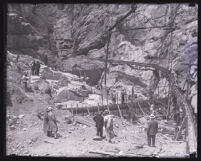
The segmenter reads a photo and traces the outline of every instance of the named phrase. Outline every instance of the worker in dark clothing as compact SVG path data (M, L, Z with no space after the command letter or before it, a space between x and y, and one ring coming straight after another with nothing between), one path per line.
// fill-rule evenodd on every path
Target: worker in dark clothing
M44 64L47 65L48 63L48 58L46 54L44 57Z
M35 59L31 64L31 71L32 75L35 75L36 66Z
M155 119L155 117L152 113L150 116L150 121L148 123L147 133L148 145L151 146L151 142L152 142L152 146L155 147L155 138L156 134L158 131L158 123Z
M122 105L125 101L125 95L123 90L121 93L121 99Z
M36 71L36 75L39 75L40 67L40 62L38 60L36 63L36 69L35 67Z
M39 75L37 74L38 70L38 61L36 61L35 66L35 75Z
M134 87L132 87L132 98L134 98Z
M98 112L93 119L95 121L97 130L97 136L100 136L102 138L103 137L103 133L104 119L102 115L102 112Z

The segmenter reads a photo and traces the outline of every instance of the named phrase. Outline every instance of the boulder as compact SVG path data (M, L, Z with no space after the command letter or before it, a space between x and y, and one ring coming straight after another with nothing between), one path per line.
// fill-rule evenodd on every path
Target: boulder
M106 55L104 48L103 48L99 50L97 49L91 50L88 52L88 56L91 58L100 58L104 56L105 55Z
M24 91L21 87L19 87L16 85L12 84L8 84L7 87L7 89L11 96L12 103L16 102L20 104L25 102L32 101L33 101Z
M66 77L61 77L58 82L58 85L61 86L68 86L68 85L70 82L70 80Z
M83 100L83 98L70 91L67 87L65 87L61 88L61 89L57 91L57 94L54 100L56 102L65 102L70 100L74 100L81 101Z
M51 68L45 67L44 67L41 72L41 78L46 79L54 79L52 80L59 79L55 77L53 71L49 69Z
M40 92L44 94L45 93L51 95L51 91L52 91L50 84L45 80L44 79L40 79L34 83L34 86L37 85L39 90L40 90Z

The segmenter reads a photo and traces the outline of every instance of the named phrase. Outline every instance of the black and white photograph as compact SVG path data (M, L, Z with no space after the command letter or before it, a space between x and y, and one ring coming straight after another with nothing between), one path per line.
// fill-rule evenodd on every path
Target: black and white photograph
M5 48L6 62L6 119L5 123L6 127L6 156L58 157L107 158L131 157L140 158L197 158L197 128L197 95L198 41L198 4L193 3L88 3L7 3L6 22L6 44Z

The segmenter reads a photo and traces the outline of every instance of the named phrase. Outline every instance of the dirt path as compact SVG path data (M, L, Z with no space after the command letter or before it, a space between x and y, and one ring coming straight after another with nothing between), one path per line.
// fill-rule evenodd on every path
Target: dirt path
M157 157L184 156L185 154L185 143L170 143L171 138L165 138L159 133L156 140L156 147L147 147L146 132L141 130L135 125L131 125L127 123L123 122L119 119L115 119L115 125L114 130L117 136L113 139L113 143L109 143L105 140L99 141L94 140L96 137L96 131L95 127L88 127L84 125L80 124L69 124L65 123L64 117L67 113L64 111L56 111L58 118L60 122L58 125L61 136L63 136L57 139L50 138L45 136L42 130L42 126L43 122L35 118L31 125L25 130L12 131L8 132L10 137L14 137L9 141L13 144L9 144L8 149L9 154L25 155L38 156L47 156L80 157L91 157L95 156L98 157L103 155L88 153L91 151L99 151L112 152L116 151L117 157L120 153L123 155L126 153L132 153L133 156L159 156ZM138 146L142 146L142 148L138 148Z

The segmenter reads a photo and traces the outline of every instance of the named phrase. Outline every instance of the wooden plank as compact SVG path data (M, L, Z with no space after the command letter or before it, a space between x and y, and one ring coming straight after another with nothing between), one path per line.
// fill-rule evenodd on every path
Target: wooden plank
M116 154L111 152L99 151L89 151L89 153L93 153L103 155L115 156Z
M144 116L148 116L147 115L143 110L141 107L139 102L137 103Z
M178 140L179 137L183 128L185 120L186 120L186 115L183 119L181 126L179 129L179 130L176 136L176 140Z
M84 118L77 116L75 116L74 119L76 122L89 126L95 126L95 123L88 120Z
M97 108L98 106L98 112L100 112L99 102Z
M77 109L78 111L78 103L76 106L76 116L78 114Z

